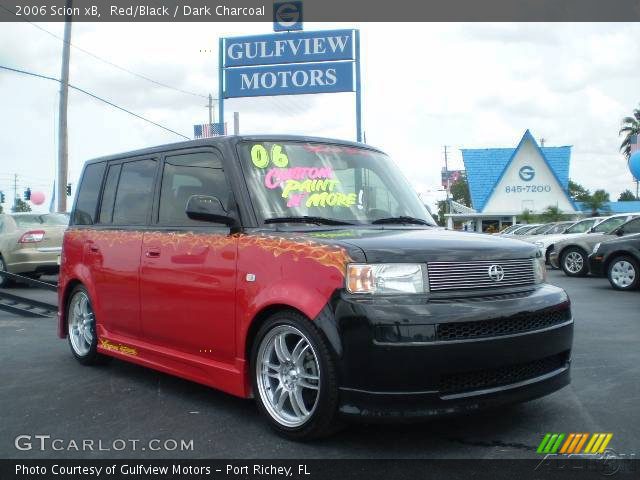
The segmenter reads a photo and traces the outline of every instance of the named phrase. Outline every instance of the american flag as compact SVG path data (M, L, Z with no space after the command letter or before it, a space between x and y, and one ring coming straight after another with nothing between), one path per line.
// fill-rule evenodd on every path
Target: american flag
M221 128L221 125L216 123L209 124L205 124L194 125L194 139L203 138L208 138L216 136L225 135L226 126L225 124L225 128Z
M640 151L640 135L633 135L630 140L630 152L632 156L635 152L636 152Z

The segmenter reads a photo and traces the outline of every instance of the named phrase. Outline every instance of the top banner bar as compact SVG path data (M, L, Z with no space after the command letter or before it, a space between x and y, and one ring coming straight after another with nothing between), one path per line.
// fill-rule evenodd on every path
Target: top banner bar
M626 22L640 21L640 10L638 0L424 0L395 0L391 2L373 2L369 0L323 0L304 3L305 22L339 22L470 21L514 21L553 22L557 21ZM19 21L42 22L63 21L71 16L73 21L112 22L158 21L163 22L184 21L227 22L273 22L273 1L263 0L109 0L74 0L72 10L65 10L65 0L0 0L0 21Z

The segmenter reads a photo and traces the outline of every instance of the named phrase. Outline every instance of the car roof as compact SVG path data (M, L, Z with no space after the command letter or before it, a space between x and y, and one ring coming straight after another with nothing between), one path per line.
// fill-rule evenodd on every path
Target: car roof
M262 134L260 135L237 135L213 137L166 144L99 157L87 161L86 164L96 163L123 158L147 155L161 153L166 151L197 147L229 145L234 146L238 143L244 141L266 142L267 141L293 141L302 142L325 143L369 149L381 153L385 153L380 150L367 144L345 140L310 136L289 135L279 134Z

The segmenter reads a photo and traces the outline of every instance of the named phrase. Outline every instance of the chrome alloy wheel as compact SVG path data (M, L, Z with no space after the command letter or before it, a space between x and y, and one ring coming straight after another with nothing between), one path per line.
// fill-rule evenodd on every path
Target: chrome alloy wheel
M635 280L637 273L633 265L629 262L625 260L618 260L612 265L611 270L611 280L617 287L622 288L628 288Z
M257 385L262 402L273 419L284 426L294 428L302 425L311 417L317 406L321 379L317 355L309 340L301 331L290 325L280 325L267 332L260 345L257 357L256 366Z
M582 255L578 252L572 251L565 256L564 263L566 270L573 274L577 274L583 269L584 263L584 259Z
M95 336L95 321L93 312L87 294L82 291L78 291L73 297L70 302L68 325L68 332L71 342L72 347L76 354L81 357L86 356L89 352Z

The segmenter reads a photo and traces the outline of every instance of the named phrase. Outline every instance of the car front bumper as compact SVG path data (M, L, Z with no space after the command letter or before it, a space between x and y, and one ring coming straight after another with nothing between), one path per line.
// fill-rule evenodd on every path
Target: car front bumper
M591 274L597 276L605 276L604 259L603 255L599 255L596 253L592 253L589 257L589 266Z
M472 298L419 300L407 298L367 300L343 293L334 298L329 312L325 310L317 320L333 346L338 360L340 395L340 413L351 417L384 420L407 419L461 413L503 404L530 400L556 391L569 383L573 327L569 300L564 291L556 287L545 285L527 292Z
M561 267L560 266L558 255L558 252L554 250L549 255L549 262L552 267L557 269Z

